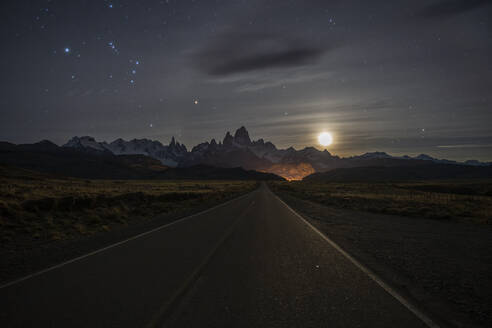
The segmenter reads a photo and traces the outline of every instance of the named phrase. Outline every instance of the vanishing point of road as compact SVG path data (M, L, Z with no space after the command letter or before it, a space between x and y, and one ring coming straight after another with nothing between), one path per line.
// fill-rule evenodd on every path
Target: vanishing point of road
M12 283L0 287L0 327L153 327L438 327L435 323L330 240L312 227L278 198L263 184L259 189L209 210L167 225Z

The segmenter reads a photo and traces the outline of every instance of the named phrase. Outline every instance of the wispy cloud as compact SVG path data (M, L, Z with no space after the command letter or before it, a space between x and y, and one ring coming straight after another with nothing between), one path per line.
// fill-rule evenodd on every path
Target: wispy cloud
M446 0L444 1L439 1L423 8L418 12L418 16L424 17L433 18L450 16L455 15L475 9L484 6L492 4L492 0Z
M274 71L270 74L260 74L253 72L244 73L235 75L216 78L209 80L213 83L218 83L233 84L238 85L233 89L237 92L250 92L279 87L285 87L294 84L304 83L329 79L333 76L333 72L329 71L317 71L307 70L303 68L293 68L285 70L278 70Z
M439 148L452 149L471 148L488 148L492 147L492 144L459 144L457 145L440 145L436 147Z

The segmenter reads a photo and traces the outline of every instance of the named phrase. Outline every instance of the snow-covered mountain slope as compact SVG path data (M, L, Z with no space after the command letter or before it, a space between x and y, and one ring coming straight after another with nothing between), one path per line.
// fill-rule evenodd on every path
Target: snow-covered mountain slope
M106 151L109 150L105 147L108 145L104 142L104 143L97 142L93 137L88 136L78 137L76 136L71 139L65 144L62 146L65 147L77 148L81 149L86 148L95 150L100 151Z
M108 151L116 155L145 155L157 159L166 166L176 167L179 163L188 153L186 147L178 142L177 143L173 137L169 145L164 145L158 141L154 141L147 139L135 139L128 141L126 141L120 138L110 143L102 142L97 142L94 138L87 136L82 137L74 137L62 147L83 148L101 151Z

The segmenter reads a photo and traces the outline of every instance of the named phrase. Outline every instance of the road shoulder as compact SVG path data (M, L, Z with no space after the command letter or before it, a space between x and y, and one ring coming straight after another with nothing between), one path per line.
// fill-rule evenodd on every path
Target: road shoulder
M21 251L5 250L0 251L0 285L20 278L58 264L98 250L159 227L215 207L250 193L252 191L246 191L243 193L237 193L225 198L209 200L191 208L184 208L168 213L162 215L158 215L143 221L135 221L131 224L114 227L111 231L103 232L88 236L83 236L73 239L37 244L30 248L22 249Z
M431 313L450 325L457 326L487 326L492 322L488 309L492 303L490 292L492 288L492 273L490 248L492 250L491 231L488 227L453 222L399 217L336 209L286 195L278 194L286 203L305 217L312 224L361 262L399 290L404 296L423 306Z

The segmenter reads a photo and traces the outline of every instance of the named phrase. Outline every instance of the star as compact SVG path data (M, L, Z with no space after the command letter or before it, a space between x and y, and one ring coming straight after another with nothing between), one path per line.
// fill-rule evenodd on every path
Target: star
M64 50L65 53L70 53L70 48L68 47L67 46Z

